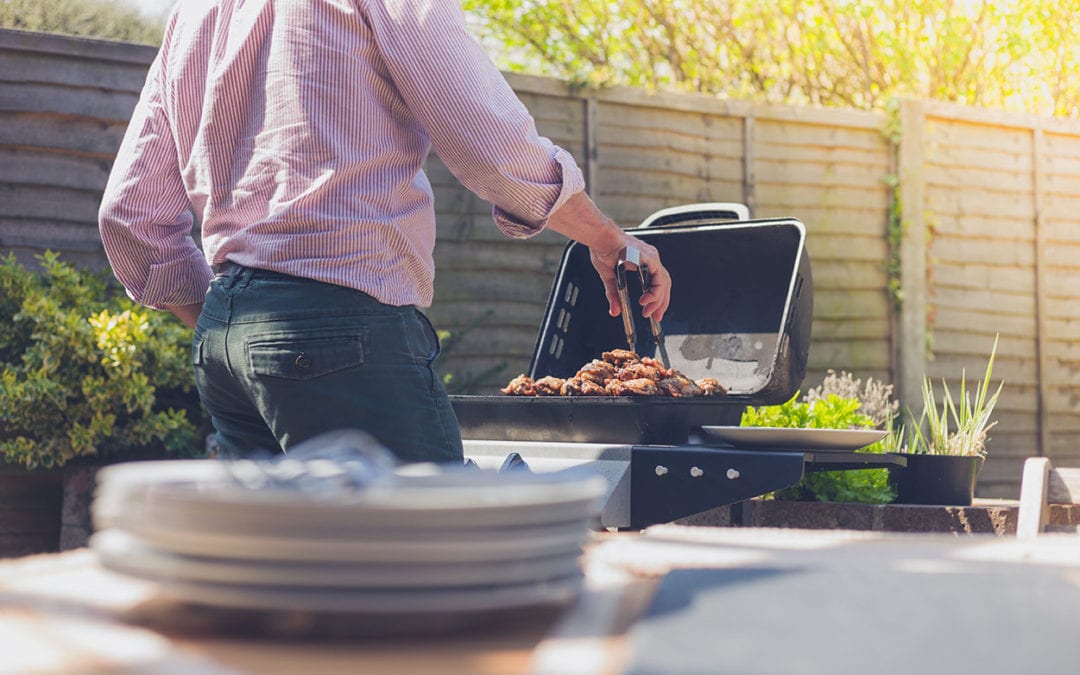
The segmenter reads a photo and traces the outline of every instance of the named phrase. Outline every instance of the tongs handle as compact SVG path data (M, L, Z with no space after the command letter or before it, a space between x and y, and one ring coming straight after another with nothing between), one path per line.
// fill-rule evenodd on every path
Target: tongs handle
M626 270L626 260L619 260L615 266L616 287L621 307L621 316L629 350L636 353L636 337L634 321L630 306L629 293L627 285Z
M651 277L648 265L640 262L640 251L633 247L628 247L624 258L619 260L615 266L616 286L622 310L621 314L630 351L636 352L636 339L634 318L631 310L626 275L626 267L628 263L636 266L642 293L646 292L651 286ZM670 366L662 329L660 322L650 316L650 326L653 339L657 349L656 357L665 368Z
M657 352L656 357L665 368L670 366L669 358L667 353L663 331L660 322L654 318L650 316L650 327L654 342L657 348ZM649 269L647 264L639 264L638 269L642 292L646 292L651 286L651 278Z

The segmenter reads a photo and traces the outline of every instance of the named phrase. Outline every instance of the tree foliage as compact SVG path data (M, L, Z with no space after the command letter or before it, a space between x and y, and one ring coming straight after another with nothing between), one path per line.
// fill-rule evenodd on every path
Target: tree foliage
M1080 0L780 0L770 3L746 0L464 0L483 42L492 49L500 67L542 73L589 85L622 85L701 92L733 98L883 110L891 99L902 96L1045 114L1080 116L1080 25L1076 21Z
M164 28L160 22L144 18L134 9L115 0L0 0L0 28L57 33L86 37L110 39L159 45Z

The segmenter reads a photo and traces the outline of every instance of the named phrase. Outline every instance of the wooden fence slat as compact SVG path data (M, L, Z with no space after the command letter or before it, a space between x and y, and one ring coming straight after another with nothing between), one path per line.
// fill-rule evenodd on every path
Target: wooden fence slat
M1035 337L1037 394L1038 442L1036 450L1038 455L1045 455L1049 444L1049 413L1047 408L1050 397L1048 389L1049 359L1048 353L1047 300L1048 291L1046 261L1047 239L1045 216L1043 208L1046 169L1045 154L1045 137L1041 128L1037 127L1032 130L1032 163L1034 167L1032 186L1034 207L1035 248L1035 299L1034 308L1036 333Z
M925 214L926 194L924 168L926 159L924 153L926 117L921 102L905 101L901 107L901 126L903 133L899 149L899 189L904 206L903 221L903 234L900 245L900 287L904 296L898 323L899 362L900 370L896 396L904 405L914 409L919 406L921 381L926 363L927 316L927 244Z
M35 83L27 84L7 82L0 89L0 110L19 112L44 112L73 117L79 117L121 122L129 121L138 97L136 93L111 92L84 88L74 88Z

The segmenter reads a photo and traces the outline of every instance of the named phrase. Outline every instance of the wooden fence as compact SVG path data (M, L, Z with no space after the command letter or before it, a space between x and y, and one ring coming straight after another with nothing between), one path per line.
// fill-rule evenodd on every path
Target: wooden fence
M820 382L826 368L847 368L861 377L891 378L891 313L885 268L891 149L881 133L882 117L871 113L751 105L703 96L650 94L630 89L574 91L554 80L511 75L508 79L535 117L540 130L581 159L592 195L602 209L623 226L631 228L662 207L705 201L743 202L751 205L755 217L794 216L806 222L814 276L815 304L809 383ZM449 360L455 372L477 373L505 363L505 368L486 383L489 388L526 369L565 239L546 234L527 242L505 240L491 223L490 208L464 192L435 159L431 171L437 191L446 191L439 207L438 277L432 314L438 326L458 331L492 309L496 311L454 349Z
M1077 458L1068 434L1080 427L1080 343L1080 299L1076 223L1080 194L1080 123L918 103L907 103L899 121L902 141L897 148L884 133L891 120L875 113L748 104L694 95L652 94L632 89L578 90L549 79L508 74L509 81L535 117L540 131L578 157L596 202L623 226L632 227L659 208L700 201L735 201L749 204L755 217L795 216L807 224L816 296L808 387L819 383L828 367L895 383L905 401L917 401L922 372L955 382L964 367L970 380L981 376L994 334L1002 334L995 376L1007 381L979 494L1016 496L1020 457L1041 452L1058 459ZM44 249L62 250L64 257L95 268L106 265L96 230L96 210L112 160L154 51L149 47L0 31L0 247L27 262ZM489 206L462 188L435 156L427 166L437 196L436 298L430 313L436 325L458 338L444 365L460 381L479 376L478 390L488 392L527 366L565 240L550 232L526 241L509 241L492 225ZM890 206L898 181L906 226L900 247L890 246ZM894 252L900 255L903 310L895 313L888 271Z
M969 382L982 376L996 336L998 343L993 379L1005 381L997 411L998 426L991 431L991 454L980 481L990 492L1014 491L1024 457L1042 453L1063 464L1080 464L1080 449L1073 434L1080 430L1080 125L1077 121L998 113L936 103L907 102L903 110L900 181L906 227L901 254L905 302L898 329L901 359L900 381L906 398L916 400L923 372L957 390L961 373L966 372Z

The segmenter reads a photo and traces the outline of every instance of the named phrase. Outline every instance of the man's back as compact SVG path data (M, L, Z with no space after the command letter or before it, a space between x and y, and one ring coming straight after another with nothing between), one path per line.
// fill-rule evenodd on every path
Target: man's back
M144 147L142 161L156 167L176 167L175 175L158 175L154 190L127 200L139 213L120 216L103 211L103 236L108 244L110 214L124 227L182 219L189 204L202 222L204 252L212 263L224 260L357 288L389 304L429 306L433 288L434 209L432 191L421 167L432 146L466 186L508 211L496 211L496 221L512 237L536 233L550 209L581 188L580 174L571 157L537 134L531 118L468 33L456 3L439 0L316 0L300 3L269 0L199 0L179 4L168 25L159 57L151 69L140 106ZM128 288L140 288L137 272L127 274L122 266L116 271ZM122 149L117 168L123 174L127 157Z

